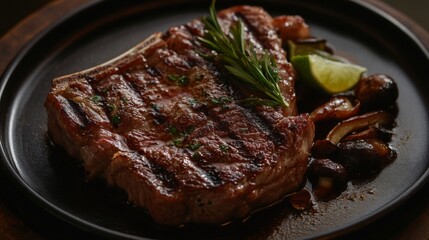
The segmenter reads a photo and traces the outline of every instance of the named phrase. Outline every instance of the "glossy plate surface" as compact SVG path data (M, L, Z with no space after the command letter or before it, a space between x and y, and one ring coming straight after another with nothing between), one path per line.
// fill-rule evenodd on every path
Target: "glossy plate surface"
M47 118L43 104L53 78L88 68L106 61L124 52L154 32L165 32L168 28L207 14L209 2L205 1L96 1L64 19L32 41L11 64L2 77L0 86L1 134L2 163L15 183L34 201L59 218L89 231L106 236L137 239L142 238L197 238L202 236L223 239L307 238L343 234L366 224L383 215L402 203L427 181L429 161L428 112L429 100L425 93L428 88L426 73L429 68L429 55L415 37L396 21L378 10L357 1L279 0L245 2L249 4L260 5L273 15L298 14L305 18L315 36L328 39L337 52L368 68L369 73L386 73L397 81L400 91L398 106L397 126L392 144L398 153L398 158L374 180L365 184L353 185L337 199L326 203L316 203L311 211L298 214L290 210L287 203L283 202L255 214L244 223L234 223L224 227L190 226L179 228L170 228L157 225L141 210L135 209L128 204L123 193L105 186L102 182L86 182L83 171L76 162L63 152L51 147L46 136ZM229 6L226 1L218 3L218 9Z

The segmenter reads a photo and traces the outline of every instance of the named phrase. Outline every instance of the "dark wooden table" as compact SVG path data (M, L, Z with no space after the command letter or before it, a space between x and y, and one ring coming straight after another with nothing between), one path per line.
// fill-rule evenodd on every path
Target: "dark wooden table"
M16 192L11 183L0 174L0 239L79 239L98 238L71 226L52 216L37 206L20 193ZM418 240L429 239L429 184L425 185L419 192L394 211L366 227L342 238L346 239L414 239ZM62 16L83 4L90 2L92 0L59 0L50 2L49 0L40 0L40 3L47 2L45 6L25 18L17 25L0 39L0 75L7 65L24 45L38 33L49 26ZM393 16L401 22L417 35L429 50L429 36L425 30L416 24L403 14L380 1L372 0L365 0Z

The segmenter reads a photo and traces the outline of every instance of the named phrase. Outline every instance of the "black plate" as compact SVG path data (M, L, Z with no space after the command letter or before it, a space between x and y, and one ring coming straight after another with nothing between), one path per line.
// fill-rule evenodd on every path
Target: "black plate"
M63 152L50 147L46 134L46 114L43 104L50 87L51 79L96 65L116 56L135 45L150 34L207 14L208 1L168 1L152 0L147 1L95 1L63 19L31 42L12 63L1 79L0 94L2 163L16 184L24 190L31 199L56 216L78 227L106 236L133 238L166 238L170 236L181 238L197 238L201 236L217 238L254 238L258 239L273 238L304 238L342 234L367 224L401 204L427 180L429 163L428 142L428 125L427 70L429 66L428 53L414 36L399 23L379 10L358 1L280 0L245 2L251 4L262 5L272 14L300 14L308 21L314 35L328 39L338 52L367 67L370 73L385 73L394 77L399 87L397 126L392 144L399 152L397 160L385 169L375 180L368 183L352 186L337 199L326 203L316 203L314 213L292 213L284 202L254 215L244 223L236 223L223 227L191 226L180 228L170 228L157 225L142 211L129 206L123 193L107 187L101 182L85 182L82 169ZM221 1L217 8L229 6Z

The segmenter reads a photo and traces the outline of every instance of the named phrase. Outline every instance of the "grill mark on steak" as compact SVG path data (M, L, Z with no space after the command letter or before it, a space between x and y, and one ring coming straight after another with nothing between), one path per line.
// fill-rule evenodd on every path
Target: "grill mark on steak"
M107 115L111 125L113 125L109 116L110 115L109 112L110 112L107 106L105 98L106 97L105 94L106 91L99 91L101 90L97 88L95 84L97 81L94 77L86 75L82 75L81 77L86 81L87 85L91 88L93 93L94 93L92 97L91 97L91 101L95 101L93 99L93 97L98 96L102 97L95 103L95 104L101 107L106 117Z
M279 39L275 37L275 33L271 25L271 21L267 21L261 22L259 16L245 14L245 10L241 12L236 12L234 15L236 19L241 19L244 24L249 30L245 32L248 34L248 37L252 43L257 42L256 49L269 49L271 50L276 47L280 44ZM264 26L261 29L261 25Z
M178 181L177 180L174 173L167 170L159 165L155 165L153 160L148 161L148 162L150 165L152 173L154 174L156 178L162 181L167 187L171 189L171 191L177 190L178 185Z
M265 109L262 107L255 106L257 107L249 107L242 113L246 115L246 119L251 119L254 124L259 127L261 131L265 132L268 137L268 139L272 142L277 146L282 145L284 142L281 137L278 133L273 127L273 123L276 122L266 117L266 114L264 114ZM231 87L232 96L236 99L243 99L246 97L241 93L240 89L237 85L233 84L229 87ZM233 82L230 75L226 74L226 73L222 67L219 67L220 77L221 78L228 82ZM242 106L245 107L247 106Z
M90 120L87 117L84 111L79 104L74 101L70 99L65 99L68 104L69 108L68 112L72 115L76 117L75 118L76 123L78 123L80 128L85 128L88 124Z
M207 174L208 178L209 178L213 185L213 187L215 187L219 186L223 184L223 181L218 172L216 169L210 166L206 166L208 167L203 168Z
M114 93L119 93L123 92L124 93L117 96L109 96L109 94L105 96L109 102L117 102L120 96L130 97L126 94L130 92L126 90L122 91L123 87L131 85L130 82L124 80L128 80L132 78L125 77L118 71L115 75L115 89ZM155 159L149 155L145 155L149 159L153 166L152 167L156 175L161 174L159 179L163 181L167 181L167 185L172 189L178 183L172 184L174 179L168 170L165 169L156 163L156 159ZM215 186L221 183L222 181L219 176L213 168L206 170L205 168L201 168L206 171L206 174L202 174L213 182L210 184ZM132 88L131 88L128 89L132 92L141 92L137 90ZM247 150L246 154L243 152L239 155L249 155ZM131 150L140 150L137 148L133 148L132 146ZM122 106L121 108L129 109L129 108ZM96 88L100 88L99 84ZM92 83L95 83L94 78ZM135 84L131 84L134 86L136 86ZM103 84L101 88L104 88ZM121 116L123 117L123 113ZM141 96L140 94L137 95ZM132 125L135 126L135 124Z
M98 87L97 84L100 81L95 77L86 75L82 75L82 79L84 79L88 85L92 90L94 92L93 96L90 97L92 102L93 100L92 98L96 96L100 96L101 98L96 104L101 107L105 115L108 116L109 121L112 127L114 124L112 121L112 113L111 115L113 105L110 105L108 98L107 89L111 88L111 84L107 87L104 86L103 88Z
M281 145L285 143L284 139L273 126L280 119L274 119L270 116L268 118L266 113L267 109L266 107L256 107L254 108L249 108L247 116L253 119L254 122L260 126L263 131L268 132L269 139L277 146ZM264 37L264 32L255 32L258 30L258 26L253 26L251 23L251 19L241 12L237 12L239 13L226 14L226 18L234 22L238 22L238 19L242 19L245 26L251 30L246 31L246 39L250 39L249 41L254 45L256 49L262 49L268 47L272 47L276 44L280 44L276 41L274 45L271 39ZM239 86L237 86L228 74L222 73L222 79L226 79L232 83L233 92L237 95L236 99L244 99L246 95L242 94L247 90L242 91ZM274 108L268 111L271 112L276 110ZM234 23L230 23L231 26ZM285 116L281 116L282 119Z
M260 158L256 156L260 153L255 151L246 145L246 141L249 141L248 137L245 136L247 133L252 132L252 140L256 141L259 139L263 139L259 141L267 141L267 145L272 144L268 137L270 134L265 131L260 126L257 119L254 118L240 107L237 106L233 109L229 111L219 115L215 117L214 121L218 123L219 128L227 132L227 136L231 139L228 143L229 147L233 147L238 150L238 154L244 158L243 162L247 162L247 159L250 159L252 163L256 165L256 168L252 167L248 169L256 169L260 165L259 162ZM234 114L228 116L228 113L234 112L232 111L236 111L238 115L244 116L238 119L242 120L239 124L244 126L242 127L237 127L238 122L235 122ZM258 161L254 160L258 159ZM237 140L239 141L232 141Z
M260 107L253 108L251 107L241 112L246 115L246 119L251 119L254 124L259 127L261 131L265 132L269 140L273 142L277 146L278 146L284 143L281 136L278 133L273 127L272 125L274 122L266 117L263 113L265 110ZM213 71L219 75L219 79L222 79L222 84L226 83L231 83L230 88L232 89L225 89L225 93L232 93L231 97L235 99L245 99L245 95L242 92L239 85L238 87L234 82L231 75L226 72L224 67L217 64L212 66ZM258 42L256 42L257 45L262 45ZM252 34L247 34L249 37Z
M261 21L254 20L261 17L259 15L255 16L246 14L250 9L246 8L235 9L234 7L229 10L224 10L219 14L223 17L221 20L224 25L231 26L240 19L242 19L244 24L249 30L245 32L247 38L254 45L256 49L261 49L266 48L271 49L274 47L277 51L277 47L281 46L281 42L273 37L275 33L272 29L267 31L264 27L261 32ZM263 113L264 109L258 108L255 110L251 110L256 114L248 114L248 116L253 118L264 130L271 133L269 135L271 140L278 146L284 143L283 139L272 126L273 122L271 119L267 119ZM228 79L228 81L234 83L230 75L222 73L224 71L223 67L217 66L218 71L224 76L219 79ZM232 84L232 88L234 88L234 93L240 95L237 99L241 99L245 98L240 88L237 89L237 85ZM187 24L186 26L188 30L201 34L202 31L196 31L194 27L190 27L193 25ZM269 22L265 21L264 24L272 26ZM195 24L199 27L202 25Z
M281 47L282 46L281 39L277 36L276 31L273 25L273 18L267 14L262 8L255 8L247 6L237 6L226 9L219 12L219 16L224 19L224 23L231 25L238 20L240 15L249 30L245 33L247 41L251 42L256 45L255 49L258 54L264 49L268 50L272 55L276 61L279 70L278 73L280 78L279 85L287 102L291 105L287 108L282 109L284 115L296 115L296 102L294 88L294 80L295 74L293 68L286 58L286 54ZM266 111L262 109L258 109L261 111Z
M224 131L227 138L231 138L226 142L226 147L233 147L238 151L238 155L244 156L244 159L250 158L254 159L256 158L247 147L243 144L236 144L232 146L228 142L239 142L234 140L238 140L243 141L243 139L239 136L243 134L234 128L234 122L228 121L231 117L226 116L230 113L235 112L240 116L239 119L245 122L250 126L259 124L247 115L245 110L234 103L223 106L218 106L220 102L220 104L226 104L221 102L223 101L221 100L230 99L226 102L232 101L232 100L230 95L227 95L230 89L220 88L222 90L221 95L217 95L215 99L217 99L215 104L209 105L208 112L206 114L212 122L217 122L216 129ZM254 132L259 132L263 134L267 134L259 127ZM210 92L213 92L212 88L207 90ZM210 97L205 100L210 102ZM209 85L212 86L212 84Z
M46 102L52 134L55 141L65 147L72 155L83 159L85 168L91 176L104 176L110 184L119 186L128 193L130 201L147 209L157 222L168 224L180 224L188 222L221 223L236 217L246 217L252 210L271 204L297 188L302 181L307 163L306 157L313 137L314 126L307 116L291 117L296 112L293 88L293 72L288 66L282 49L276 49L281 42L270 24L247 27L246 40L254 42L257 48L267 47L274 54L280 70L280 86L291 106L287 109L258 106L250 108L239 104L238 100L252 94L233 83L233 79L219 63L199 56L212 52L195 39L204 34L203 25L199 19L185 25L169 29L166 34L155 34L121 57L109 63L81 73L56 79ZM271 17L259 8L251 7L234 7L219 14L221 24L226 31L238 18L249 19L255 14L254 19L262 23L272 21ZM75 95L82 101L80 114L68 104L58 104L56 98L74 99ZM92 95L100 95L103 99L99 105L89 100ZM84 131L91 131L87 136L76 130L75 125ZM91 120L89 124L84 125L81 114ZM114 124L113 115L119 117L120 123ZM72 111L62 116L61 111Z
M149 67L148 66L147 71L152 77L157 77L161 76L160 72L154 67Z
M128 171L138 174L142 174L146 177L145 181L136 183L133 184L140 184L148 188L147 191L150 192L158 190L162 195L170 196L175 190L170 187L174 187L176 183L174 179L167 179L170 177L163 175L166 171L158 169L144 156L138 154L134 152L120 152L114 156L112 162L107 170L108 173L106 177L109 182L111 182L115 176L121 176L121 174L125 174L124 178L120 177L119 180L123 180L130 181L126 178L133 177L132 175L130 176ZM149 196L139 195L139 198L147 198L145 199L138 199L144 201L150 201ZM138 191L141 186L133 186L132 191Z
M161 164L156 163L157 160L159 160L155 157L151 157L151 155L150 154L146 152L145 154L150 160L153 164L157 164L157 168L155 169L163 169L163 170L159 172L170 172L159 165ZM202 172L201 171L202 175L199 177L206 179L208 175L209 177L209 179L213 179L210 174ZM136 85L134 84L139 92L141 92L140 87L142 85ZM134 149L141 149L141 147L131 147ZM168 82L164 82L163 84L170 83ZM159 109L156 111L159 112ZM193 166L196 167L198 166ZM170 178L165 178L168 179ZM212 185L214 184L209 184ZM138 139L140 139L139 137ZM164 177L163 179L165 179Z

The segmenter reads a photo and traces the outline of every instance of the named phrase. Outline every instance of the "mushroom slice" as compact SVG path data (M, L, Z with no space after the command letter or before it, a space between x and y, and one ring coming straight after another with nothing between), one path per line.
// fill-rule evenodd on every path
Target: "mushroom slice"
M360 102L356 100L354 105L347 97L343 96L337 96L332 98L326 103L320 106L316 109L310 114L311 119L315 122L330 120L343 120L355 116L359 113L360 107Z
M393 116L389 113L384 111L378 111L374 112L371 112L361 115L350 118L339 123L328 133L326 139L330 141L334 144L338 144L342 138L351 133L354 132L360 131L364 129L368 128L377 124L381 126L390 127L394 126L394 120Z
M356 140L375 139L379 139L388 142L390 141L393 134L394 133L390 130L385 128L377 124L375 125L370 127L360 132L355 133L347 136L342 139L341 138L341 142L348 141Z
M388 107L394 104L398 96L398 88L396 82L389 76L382 74L376 74L361 78L354 91L355 94L364 107L365 109L384 108Z

